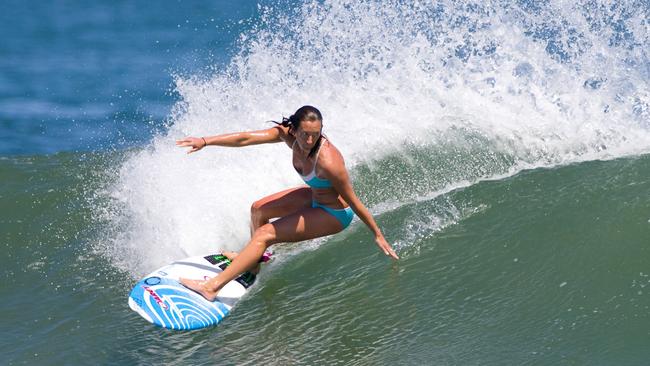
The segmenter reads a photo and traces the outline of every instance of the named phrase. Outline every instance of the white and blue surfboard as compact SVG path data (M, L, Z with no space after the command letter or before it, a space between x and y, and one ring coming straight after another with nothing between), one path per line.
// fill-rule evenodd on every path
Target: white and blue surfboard
M216 276L220 273L230 264L230 260L221 254L211 254L211 255L192 257L178 261L163 267L149 274L135 285L129 296L128 302L131 309L153 324L166 328L178 330L193 330L216 325L227 316L232 308L247 291L256 279L254 274L247 272L227 284L220 290L216 299L211 302L195 292L186 288L179 282L179 278L206 279Z

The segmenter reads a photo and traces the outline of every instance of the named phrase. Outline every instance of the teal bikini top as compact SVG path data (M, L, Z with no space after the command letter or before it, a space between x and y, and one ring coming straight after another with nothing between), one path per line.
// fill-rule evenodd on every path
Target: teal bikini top
M328 180L317 177L315 172L318 159L318 155L320 152L320 146L317 152L315 160L313 166L312 171L307 175L303 175L298 172L300 176L306 184L312 188L332 188L332 183ZM294 144L295 146L295 141ZM295 170L295 165L294 168Z

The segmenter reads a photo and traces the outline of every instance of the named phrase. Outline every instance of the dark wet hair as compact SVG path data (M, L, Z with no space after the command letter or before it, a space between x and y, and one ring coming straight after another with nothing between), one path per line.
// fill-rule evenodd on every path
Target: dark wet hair
M321 121L321 132L322 130L322 121L323 121L321 112L316 108L312 106L306 105L301 107L293 114L289 118L283 117L281 122L275 121L268 121L285 127L289 127L289 131L292 135L299 128L302 121ZM312 157L318 150L322 142L322 132L318 140L314 146L309 153L308 157Z

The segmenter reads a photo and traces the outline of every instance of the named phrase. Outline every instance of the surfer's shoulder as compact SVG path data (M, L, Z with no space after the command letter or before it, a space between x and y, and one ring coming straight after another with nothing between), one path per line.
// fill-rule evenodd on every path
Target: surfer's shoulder
M325 172L326 174L331 175L332 174L337 175L341 173L346 170L344 158L340 152L329 140L325 140L318 157L318 165L319 171Z

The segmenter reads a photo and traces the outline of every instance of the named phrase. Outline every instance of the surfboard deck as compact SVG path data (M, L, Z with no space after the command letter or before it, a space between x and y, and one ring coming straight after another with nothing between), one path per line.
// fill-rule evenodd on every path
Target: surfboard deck
M149 322L161 327L178 330L194 330L216 325L221 322L254 282L256 276L250 272L246 272L224 286L214 301L210 302L197 293L185 287L179 282L179 278L204 279L214 277L223 271L232 262L220 253L207 255L191 257L174 262L147 275L135 285L130 294L128 300L129 307Z

